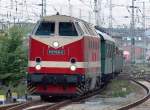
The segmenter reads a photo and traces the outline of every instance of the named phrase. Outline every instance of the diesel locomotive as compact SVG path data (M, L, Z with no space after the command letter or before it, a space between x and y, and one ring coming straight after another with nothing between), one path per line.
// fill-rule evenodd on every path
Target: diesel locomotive
M54 15L52 16L45 17L38 22L33 31L29 39L29 50L28 73L28 86L29 92L35 94L39 94L43 99L48 96L55 96L72 95L70 96L76 95L80 95L88 91L95 89L99 87L101 83L101 40L97 33L92 25L82 20L75 18L67 16L61 15Z

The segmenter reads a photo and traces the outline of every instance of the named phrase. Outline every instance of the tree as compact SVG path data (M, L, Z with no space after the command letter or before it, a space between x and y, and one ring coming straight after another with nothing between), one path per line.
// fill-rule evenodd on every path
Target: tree
M27 49L23 44L23 29L17 26L13 26L15 27L10 28L7 33L2 36L0 36L3 39L0 39L0 44L1 42L0 49L0 80L3 80L5 84L10 84L8 83L13 82L15 84L21 79L25 76L27 64Z

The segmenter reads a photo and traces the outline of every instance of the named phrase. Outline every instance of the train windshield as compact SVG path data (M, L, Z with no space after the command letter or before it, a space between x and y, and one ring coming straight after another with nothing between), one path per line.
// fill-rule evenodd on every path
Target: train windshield
M62 36L78 36L78 34L75 27L73 22L60 22L59 25L59 35Z
M55 28L55 23L53 22L41 22L37 29L35 33L35 35L43 35L47 36L50 35L54 35L55 30L54 32Z

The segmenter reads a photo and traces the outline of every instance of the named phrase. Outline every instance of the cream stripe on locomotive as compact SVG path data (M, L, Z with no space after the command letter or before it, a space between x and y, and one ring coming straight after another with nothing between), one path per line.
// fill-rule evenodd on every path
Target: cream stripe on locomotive
M41 36L40 37L34 36L32 36L32 38L47 45L53 47L53 43L57 41L58 43L59 41L59 44L57 48L61 47L65 45L69 44L82 39L83 37L82 36L78 36L77 38L77 36L73 37L64 37L66 36L61 37L57 36L59 37L51 37L53 36L49 37Z
M100 67L100 62L89 62L91 63L85 62L77 62L74 64L69 63L71 62L67 62L53 61L41 61L40 64L42 67L53 67L64 68L68 68L72 65L78 66L76 67L79 68L83 68L96 67ZM37 63L35 62L37 61L29 61L28 63L29 67L35 67Z

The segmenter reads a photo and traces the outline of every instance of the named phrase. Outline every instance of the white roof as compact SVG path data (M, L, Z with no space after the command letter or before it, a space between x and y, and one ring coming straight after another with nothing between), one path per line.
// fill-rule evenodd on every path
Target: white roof
M110 36L105 33L102 32L96 29L96 32L101 35L103 36L104 40L106 40L114 42L116 41Z
M82 21L83 23L83 20L80 20L80 19L69 16L63 15L53 15L51 16L44 16L42 19L42 20L47 21L55 21L68 22L78 21ZM85 21L84 20L84 22L85 22Z

